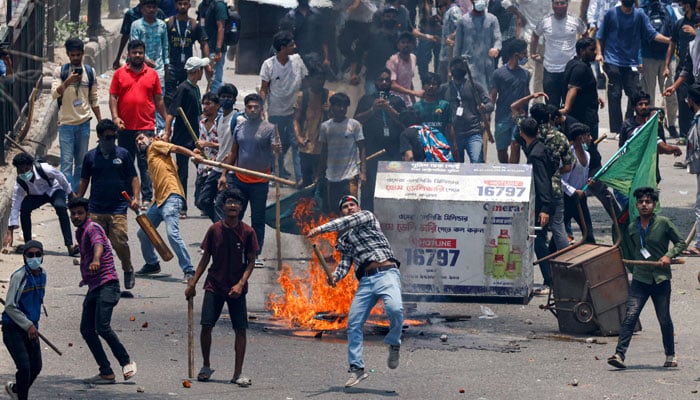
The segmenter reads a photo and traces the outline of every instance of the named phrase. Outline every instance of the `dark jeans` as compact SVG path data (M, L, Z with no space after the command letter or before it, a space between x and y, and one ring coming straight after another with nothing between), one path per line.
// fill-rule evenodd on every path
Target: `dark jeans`
M565 223L570 223L572 216L583 232L581 217L580 217L577 205L580 204L583 216L583 222L585 223L587 234L584 240L589 243L595 243L592 224L589 210L587 204L587 196L580 198L576 195L570 196L564 194L564 219Z
M188 198L187 193L188 191L187 186L189 169L190 157L182 154L176 153L176 161L178 172L178 177L183 187L184 195L184 203L182 211L187 211L187 202Z
M549 96L548 104L552 104L559 108L561 107L561 104L565 99L567 88L561 83L564 82L564 72L556 73L548 72L545 68L543 71L543 91Z
M628 298L626 304L626 312L625 317L620 329L618 343L616 349L616 353L621 354L623 358L630 344L631 338L638 321L643 308L649 297L651 297L661 329L665 355L670 356L675 355L674 338L674 329L670 314L671 281L667 280L658 284L646 284L633 279L630 286Z
M39 374L42 368L41 347L38 338L34 340L30 340L26 331L14 324L5 324L2 328L3 341L15 364L17 369L15 376L16 381L14 387L19 399L24 400L28 399L28 393L29 389Z
M364 47L368 37L371 33L371 23L365 23L356 21L348 20L345 24L343 29L340 33L337 41L338 45L338 48L343 56L346 57L346 65L348 65L352 62L360 63L365 50Z
M31 212L46 203L51 203L55 211L58 218L65 245L68 246L73 244L70 220L68 216L66 201L66 193L62 190L56 190L50 198L48 195L27 195L22 201L20 211L20 221L25 243L32 239L32 229Z
M623 122L622 108L621 103L623 89L628 99L627 108L625 114L625 118L632 118L634 108L630 100L633 95L641 90L641 86L638 72L633 71L631 67L620 67L606 63L603 68L608 78L608 86L607 90L608 100L608 109L610 125L610 131L614 133L619 133Z
M106 283L87 293L83 303L83 309L80 326L80 332L99 366L99 374L104 375L114 374L99 338L100 336L104 339L121 366L130 364L130 356L111 327L111 319L113 310L120 298L119 282L115 280Z
M148 169L146 154L147 153L138 151L136 146L135 139L138 134L142 132L147 135L153 136L153 131L122 130L118 132L118 140L117 145L128 150L132 158L136 160L140 176L141 198L142 201L151 201L153 197L152 183Z
M676 95L678 100L678 115L679 133L681 137L687 137L688 133L694 113L693 114L692 110L685 101L688 94L688 90L690 86L687 79L678 87L676 91ZM676 74L674 80L678 78L679 74Z
M243 219L246 210L249 202L251 209L251 226L255 231L259 247L258 255L262 251L265 234L265 213L269 184L268 182L258 183L246 183L242 182L236 177L235 173L228 173L226 179L229 187L239 189L242 193L244 197L244 202L241 210L239 214L239 220ZM223 199L221 195L217 199L217 206L220 205L223 207Z
M320 163L320 154L312 154L300 152L300 159L302 175L302 186L306 186L310 185L318 174L318 171Z
M439 55L442 44L431 41L420 39L416 50L417 64L420 78L423 78L429 71L430 60L432 56L433 66L433 70L437 73L439 69Z
M221 209L221 214L219 214L215 206L215 202L218 194L218 180L221 176L221 172L210 170L207 175L200 176L198 179L198 193L195 197L195 203L196 207L203 211L211 220L213 223L224 218L223 209Z
M540 230L536 231L536 236L534 244L534 248L537 258L542 258L550 254L549 248L547 242L548 230L546 226ZM550 261L544 261L539 263L540 270L543 277L543 284L551 287L551 280Z

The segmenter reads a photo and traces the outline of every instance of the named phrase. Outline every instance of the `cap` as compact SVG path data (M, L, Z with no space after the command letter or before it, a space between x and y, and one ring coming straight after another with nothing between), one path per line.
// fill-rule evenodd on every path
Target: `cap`
M208 65L210 64L210 59L208 58L191 57L186 60L185 67L184 67L187 72L191 72Z
M393 6L386 6L382 11L382 15L391 12L399 14L399 9Z
M27 242L26 242L24 246L24 252L22 253L26 253L27 250L31 248L37 248L41 250L43 254L43 244L40 242L36 240L31 240Z
M359 205L359 201L358 200L355 196L349 195L344 195L346 196L342 196L338 204L339 209L342 209L343 204L344 204L347 202L351 201L358 205Z

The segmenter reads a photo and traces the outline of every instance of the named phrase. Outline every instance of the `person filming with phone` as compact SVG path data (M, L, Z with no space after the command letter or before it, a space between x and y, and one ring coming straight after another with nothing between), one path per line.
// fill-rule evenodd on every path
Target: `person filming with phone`
M83 159L88 149L90 134L90 122L93 113L98 121L102 119L97 94L97 83L94 69L89 64L83 64L84 44L82 40L77 38L68 38L64 45L70 62L55 69L52 90L52 97L58 101L58 127L60 150L60 169L75 191L78 186L82 170Z

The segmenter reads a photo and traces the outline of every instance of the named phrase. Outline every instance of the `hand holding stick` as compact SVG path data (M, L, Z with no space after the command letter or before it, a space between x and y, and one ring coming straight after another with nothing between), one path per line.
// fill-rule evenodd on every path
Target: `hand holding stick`
M40 332L37 332L40 339L45 342L48 346L60 356L62 356L62 352L50 341ZM5 302L4 300L0 298L0 305L1 303L4 307L5 306Z
M313 244L312 246L315 254L318 259L321 266L325 274L326 274L327 280L331 286L335 286L335 281L332 273L329 266L328 266L322 253L316 244Z

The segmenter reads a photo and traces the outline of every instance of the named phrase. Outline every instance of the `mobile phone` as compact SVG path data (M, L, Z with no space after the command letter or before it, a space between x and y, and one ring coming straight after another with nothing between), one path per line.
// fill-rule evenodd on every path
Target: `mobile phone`
M388 97L389 97L387 92L385 91L380 91L379 94L380 99L388 99Z
M74 70L74 74L75 73L79 75L82 75L83 71L83 69L81 68L75 68Z

